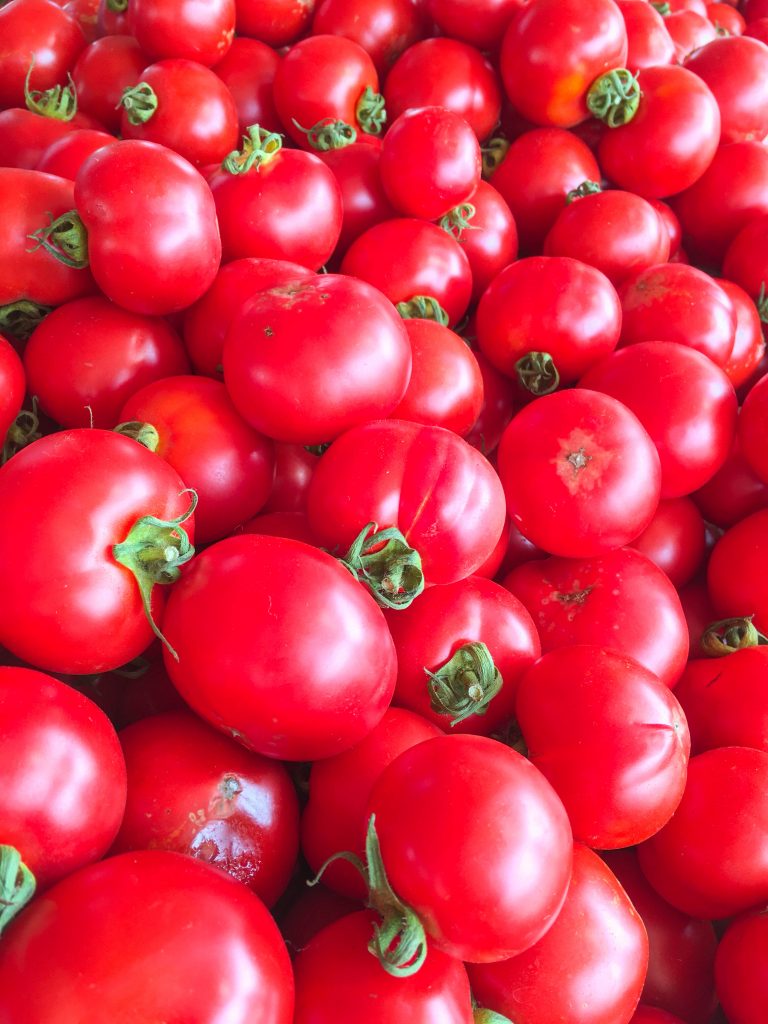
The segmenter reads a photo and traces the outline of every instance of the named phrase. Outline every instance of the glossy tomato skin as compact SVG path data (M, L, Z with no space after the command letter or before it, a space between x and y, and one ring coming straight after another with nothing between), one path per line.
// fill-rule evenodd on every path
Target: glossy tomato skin
M673 584L679 588L690 582L705 560L705 527L701 514L693 500L689 496L661 501L651 522L644 532L630 545L642 553L663 570Z
M483 403L477 420L465 437L469 442L487 457L491 456L498 444L519 403L519 390L514 382L494 367L482 352L475 350L475 354L483 379Z
M437 949L431 949L423 966L412 977L400 978L389 976L367 949L380 918L369 911L361 911L336 920L314 936L295 961L296 991L296 1008L294 1024L352 1024L364 1020L369 1024L386 1024L411 1017L427 1024L473 1024L472 1003L467 972L463 964Z
M579 389L548 395L527 406L515 416L502 437L498 454L498 472L505 490L509 517L534 544L553 554L569 557L596 555L623 546L635 539L650 523L658 505L661 481L659 461L653 442L632 412L619 402L593 392Z
M230 92L237 108L239 131L244 134L250 125L257 124L269 131L280 133L282 126L274 106L273 93L273 84L280 57L276 51L256 39L237 37L224 57L214 65L213 70Z
M126 799L126 768L116 733L104 713L83 695L46 674L23 668L0 667L0 702L2 723L0 811L3 821L3 843L16 847L35 877L40 891L81 867L100 859L108 850L120 826Z
M434 738L405 751L379 776L368 805L374 815L383 861L392 888L419 916L434 947L470 962L485 963L503 959L528 949L549 930L565 899L573 858L570 826L559 799L539 771L513 750L487 737L463 735ZM463 837L459 855L454 845L457 833ZM445 892L452 893L452 902L445 901Z
M755 301L759 301L763 284L768 278L768 264L764 256L765 239L768 235L768 212L752 218L734 235L723 257L722 272L725 277L742 287Z
M643 872L660 895L678 909L693 916L711 919L728 917L765 903L768 898L768 753L745 747L723 747L700 754L690 760L686 791L675 815L663 829L639 848L639 859Z
M89 156L106 145L111 145L116 141L113 136L95 129L82 128L74 130L55 141L45 149L37 164L36 169L45 173L53 174L74 181L81 166Z
M733 348L724 369L735 388L739 389L753 379L764 356L766 347L762 329L762 324L757 308L743 288L736 284L723 278L717 278L717 283L730 299L734 310L736 325Z
M532 763L544 774L560 797L568 813L575 839L597 849L624 848L641 842L657 832L671 818L683 795L691 741L682 708L670 690L652 673L624 655L605 648L583 645L551 651L525 672L517 689L516 714Z
M330 550L346 551L368 522L377 522L380 529L396 525L410 546L419 552L427 583L451 583L470 575L483 564L495 547L504 525L504 498L498 476L484 457L451 431L390 418L358 426L341 435L322 456L308 489L308 511L310 523L319 543Z
M768 411L768 375L760 378L750 390L744 401L739 418L738 429L740 447L751 468L762 481L768 483L768 462L764 450L767 432L765 422L765 418Z
M235 25L235 0L207 0L203 8L194 0L134 0L128 11L128 28L146 54L152 59L183 58L211 67L226 54L233 40Z
M0 335L0 406L0 442L4 439L22 406L26 389L24 367L14 348L7 339Z
M486 181L480 181L471 198L472 214L469 227L460 230L457 236L470 263L473 283L472 300L476 303L497 274L516 259L518 254L518 235L513 215L507 203L498 191Z
M725 36L714 39L688 56L684 66L700 77L709 87L718 103L721 115L721 144L746 140L762 141L768 131L768 47L758 40L739 36Z
M223 360L225 383L235 406L246 421L266 435L280 441L309 445L326 443L352 427L391 414L404 397L411 373L412 359L411 348L403 321L385 295L365 282L342 275L326 274L259 293L233 322L225 341Z
M725 463L704 487L695 492L692 496L705 519L723 529L727 529L753 513L768 506L768 486L752 470L740 449L737 437Z
M528 4L531 0L483 0L479 3L474 0L428 0L427 7L432 18L443 33L466 41L481 49L490 50L496 46L506 27L517 12Z
M71 134L75 127L72 123L42 116L32 111L20 108L10 108L0 112L0 167L7 168L37 169L38 163L49 146Z
M633 74L643 68L672 63L674 55L674 46L661 14L644 0L616 0L624 19L628 42L628 50L626 66Z
M387 709L381 720L362 741L343 753L314 763L309 774L308 801L303 811L301 822L301 843L302 851L312 871L317 873L331 856L343 850L350 850L364 860L367 820L366 811L372 788L383 771L399 754L417 744L441 735L440 729L420 715L404 708L394 706ZM343 895L365 901L367 891L362 876L348 861L338 860L328 866L322 877L323 884Z
M605 645L607 628L613 647L646 667L673 688L685 666L688 653L688 633L678 593L663 572L642 554L629 548L616 551L591 559L550 558L527 562L514 569L502 583L522 601L533 617L544 652L575 644Z
M380 76L384 76L399 55L427 34L428 24L424 12L409 0L323 0L319 3L312 22L312 34L330 34L343 36L354 40L366 51L373 61Z
M0 643L36 667L63 673L88 674L118 668L139 655L150 643L152 635L133 574L113 558L111 547L124 541L139 518L150 514L166 521L182 515L190 506L184 483L170 466L134 441L108 431L84 429L48 435L18 453L0 471L0 564L5 583L0 598ZM27 529L30 508L40 508L56 493L56 502L39 521L33 537L20 547L17 537ZM164 598L161 586L153 588L152 613L156 620ZM194 535L192 520L184 524L191 541Z
M275 48L282 47L292 43L303 35L313 16L317 0L236 0L236 10L237 16L236 27L238 36L251 37L264 42Z
M754 624L760 632L768 631L768 548L765 531L768 520L768 509L762 509L741 520L727 531L716 544L709 561L707 575L708 591L715 607L722 616L754 616Z
M319 461L319 457L301 445L282 444L278 442L275 446L275 476L272 490L263 510L265 512L296 513L304 515L306 511L309 484Z
M126 140L93 153L83 166L75 183L75 204L87 230L90 265L97 283L108 298L131 311L148 314L165 314L184 309L202 295L214 279L222 255L214 201L204 179L186 160L164 147L149 142ZM126 181L133 182L130 192L123 187ZM137 218L137 202L141 209L141 218Z
M14 0L0 9L0 67L0 109L24 106L24 92L25 78L33 61L34 65L30 79L30 90L44 90L61 83L86 44L85 36L77 22L52 0Z
M614 1024L619 1021L627 1021L640 996L648 961L648 940L643 923L617 879L597 855L580 843L575 843L573 855L573 871L566 899L556 921L542 939L527 951L500 963L467 965L473 992L479 1004L503 1013L518 1024L549 1024L559 1018L574 1024Z
M235 410L223 384L206 378L185 375L166 377L135 391L121 409L119 421L148 423L155 427L159 436L156 453L173 467L186 484L197 492L196 533L199 544L222 539L263 507L271 490L274 474L274 454L271 442L248 425Z
M768 1014L768 982L763 968L768 951L768 918L763 911L754 911L732 922L723 936L718 948L715 970L718 997L732 1024L756 1024Z
M356 238L373 225L397 216L384 190L379 171L381 147L367 142L357 142L344 147L319 154L324 163L332 170L341 190L343 213L341 232L335 250L335 258L341 257Z
M281 896L289 881L298 851L299 808L295 789L286 769L279 763L249 751L184 710L156 715L128 726L119 733L128 773L128 793L125 816L111 852L118 853L143 849L173 850L212 864L244 883L270 907Z
M95 118L109 131L117 133L120 127L122 109L119 103L124 90L140 81L141 72L151 61L131 35L110 35L94 41L81 52L72 70L72 75L77 91L79 109Z
M167 607L162 629L179 654L178 663L169 656L166 665L172 680L188 704L203 718L257 752L288 760L312 760L337 754L358 742L379 722L391 699L397 674L394 649L382 612L368 592L330 555L297 541L269 536L245 535L218 542L199 555L181 581L176 600Z
M685 63L688 57L717 38L717 33L715 27L704 14L691 9L673 11L665 19L665 27L672 40L675 53L672 63L676 65Z
M662 198L676 194L693 185L704 173L714 157L720 138L720 113L714 96L703 81L685 68L670 65L647 68L642 71L642 97L635 117L626 124L604 132L598 147L598 160L606 176L618 186L646 198Z
M121 406L135 392L154 381L190 369L180 338L165 320L128 311L102 297L93 296L69 302L57 308L36 328L24 350L24 361L31 392L37 396L43 411L64 427L94 427L111 429L121 422Z
M386 613L398 656L398 677L394 700L398 705L409 708L450 734L467 732L486 735L502 730L514 717L517 689L521 677L540 654L540 645L533 621L524 606L505 589L491 580L473 576L456 583L431 587L407 609ZM440 713L431 706L427 671L436 672L451 659L463 645L479 642L485 644L503 680L501 691L495 696L482 714L477 714L453 725L450 714Z
M213 1024L226 1013L233 1024L245 1024L256 1016L264 1024L291 1024L294 991L288 954L276 926L261 901L237 881L194 859L167 851L153 850L121 855L83 869L60 883L20 914L4 937L0 1013L19 1024L60 1023L106 1017L117 1024L126 1024L136 1018L147 1020L178 1019ZM59 963L60 970L40 978L39 963ZM74 990L70 983L74 976L82 981Z

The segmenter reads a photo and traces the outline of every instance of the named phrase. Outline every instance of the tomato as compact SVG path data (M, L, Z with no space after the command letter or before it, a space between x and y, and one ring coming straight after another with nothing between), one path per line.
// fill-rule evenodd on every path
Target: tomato
M318 455L308 450L302 445L282 444L278 442L274 445L275 455L275 477L272 490L263 510L265 512L295 513L305 514L309 484L319 461Z
M766 440L766 416L768 412L768 375L762 377L750 390L744 401L739 419L738 428L740 448L751 468L764 483L768 483L768 460L764 451Z
M327 0L323 0L319 4L312 22L312 35L329 34L343 36L356 42L366 51L373 61L379 75L384 75L402 53L427 34L427 21L423 12L409 0Z
M45 149L36 166L37 170L74 181L81 166L90 155L107 145L111 145L116 141L113 136L98 130L84 128L71 131L54 141Z
M261 292L233 322L224 345L224 371L226 386L237 410L252 426L278 441L311 445L330 441L349 428L392 413L405 394L411 371L411 349L403 322L385 296L366 283L346 276L328 274Z
M46 90L62 82L86 44L85 35L76 21L51 0L13 0L0 8L0 109L24 105L26 75L34 64L28 85L35 90Z
M685 65L708 85L718 103L721 116L721 144L754 140L760 142L768 133L768 47L758 40L737 36L716 38L689 56Z
M220 262L221 250L214 201L203 178L186 160L166 148L149 142L126 140L96 152L84 164L75 183L75 205L87 233L88 260L97 283L108 298L131 311L147 314L165 314L183 309L200 297L213 281ZM123 188L126 181L131 181L131 190Z
M301 541L310 545L314 545L314 537L311 531L305 514L294 512L268 512L260 514L243 524L241 532L282 537Z
M340 234L343 214L341 192L332 172L313 154L282 148L280 136L270 135L255 126L243 140L243 148L229 157L221 167L214 170L209 180L221 232L224 262L248 257L287 260L318 270L332 254Z
M297 894L287 907L282 907L277 918L278 924L292 958L306 947L314 936L328 925L339 919L362 909L360 901L348 899L317 883L311 888L301 885Z
M17 848L25 865L32 871L40 890L105 855L120 827L126 798L126 768L116 733L105 715L88 698L46 674L23 668L0 667L0 701L2 725L0 807L3 843Z
M658 199L650 199L650 205L654 208L664 224L669 235L670 241L670 262L679 257L682 239L682 227L679 219L677 215L672 209L670 205Z
M762 324L756 307L746 292L738 285L725 279L716 279L717 283L730 299L733 306L736 319L736 330L732 352L724 369L735 388L739 388L750 380L758 369L765 353L765 341L762 330Z
M349 850L364 859L367 823L366 808L373 786L383 771L399 754L417 744L441 735L440 729L419 715L400 707L390 707L376 726L357 744L347 751L313 764L309 773L308 800L301 819L301 843L302 851L312 871L318 873L328 859L341 850ZM348 862L340 859L328 865L322 876L323 883L335 891L361 900L365 898L366 888L360 873Z
M292 43L305 33L313 16L317 0L236 0L236 27L238 35L256 39L276 48Z
M616 878L595 853L576 842L573 853L573 871L565 902L554 924L539 942L524 953L497 964L468 965L473 993L478 1002L508 1016L518 1024L549 1024L559 1018L573 1024L611 1024L628 1019L640 996L648 961L648 941L642 921Z
M36 169L41 158L49 146L71 134L74 129L73 124L69 121L41 115L25 109L12 108L0 111L0 168L12 167L28 169Z
M190 558L193 524L188 518L183 527L178 522L188 510L190 501L175 470L137 443L106 430L72 430L46 436L16 454L0 471L0 574L6 583L0 593L0 643L35 667L74 674L93 673L117 668L141 654L153 636L142 602L142 588L155 620L163 599L153 582L170 582L178 571L174 563ZM55 494L57 499L37 521L33 534L28 529L30 510L41 508ZM166 525L143 522L143 517L155 517ZM26 538L23 546L17 541L22 532Z
M743 519L726 531L714 548L708 566L708 589L713 602L721 616L754 616L756 628L762 632L768 631L768 574L768 549L765 532L768 521L768 509L761 509Z
M671 63L674 56L674 45L665 26L665 20L654 7L645 0L616 0L624 20L628 42L628 50L626 66L633 74L644 68Z
M212 70L195 61L173 58L152 64L143 70L140 82L134 82L123 93L120 100L122 110L120 132L123 139L138 139L166 146L197 166L220 162L238 145L238 117L234 99L225 84Z
M299 954L294 965L296 984L296 1010L293 1024L356 1024L363 1019L368 1024L385 1024L410 1017L420 1021L439 1020L441 1024L473 1024L472 1003L466 969L459 961L437 949L431 949L422 967L409 978L392 977L383 970L367 950L378 917L369 911L360 911L337 920L320 931Z
M394 304L404 306L400 314L417 317L423 314L419 299L429 299L428 308L433 309L435 302L440 308L433 317L453 326L462 318L469 304L472 288L471 271L469 262L459 243L447 232L434 225L415 218L396 218L375 225L360 235L347 250L341 265L341 273L362 279L382 291Z
M545 238L565 204L568 193L587 180L600 181L601 171L591 151L583 141L570 132L557 128L541 128L525 132L513 141L502 160L491 173L491 182L508 204L514 216L520 239L521 250L526 254L539 252ZM536 166L536 174L531 173L532 166Z
M274 105L273 92L273 82L281 57L270 47L256 39L236 37L226 55L214 65L213 70L230 92L236 106L240 134L245 133L249 126L256 124L270 132L280 132L282 127Z
M736 5L726 0L723 2L707 3L707 16L714 25L719 35L726 34L733 36L742 35L746 26L745 18L736 10Z
M10 342L0 335L0 397L0 442L3 441L21 408L26 390L26 382L23 364Z
M731 527L742 519L763 508L768 507L768 485L755 475L741 451L737 437L726 461L718 472L701 488L692 495L705 519L724 529Z
M565 899L573 862L571 831L561 803L542 774L520 755L492 738L458 734L427 740L400 754L381 774L370 797L369 810L374 816L384 866L394 893L418 914L426 931L428 945L470 962L484 963L504 959L528 949L550 929Z
M147 423L157 433L148 446L175 469L188 486L198 494L196 513L196 535L199 543L207 543L227 537L234 529L261 509L270 493L274 474L273 445L243 421L234 408L223 384L210 379L191 376L167 376L132 392L121 410L119 418L131 435Z
M651 522L644 532L632 542L631 546L642 553L662 569L676 587L680 588L690 581L705 561L705 528L700 512L692 499L687 496L661 501Z
M720 114L716 100L704 81L685 68L674 66L643 68L640 101L635 115L629 122L604 132L598 147L598 160L605 175L617 186L647 198L662 198L681 192L700 178L712 161L720 140Z
M501 92L496 75L490 62L474 47L456 38L433 37L416 43L401 54L388 73L384 86L384 94L389 120L393 121L411 107L440 106L457 114L469 123L481 142L490 135L498 121L501 107ZM479 20L472 14L472 24L478 24Z
M424 576L429 583L451 583L470 575L483 564L495 547L504 525L504 504L502 487L494 470L483 456L450 430L392 419L366 423L341 434L321 458L308 489L308 511L310 524L320 544L330 549L346 550L367 523L375 522L382 529L396 525L410 546L420 554Z
M462 339L447 328L433 321L415 319L403 321L411 347L413 359L412 372L403 398L391 414L394 418L443 427L464 437L476 422L483 404L483 378L475 355Z
M719 945L715 965L715 972L718 997L729 1020L735 1024L756 1024L768 1014L768 984L763 967L768 951L768 918L763 911L754 911L730 924Z
M42 410L61 426L114 428L120 421L121 406L132 394L151 382L190 369L180 338L164 319L129 312L101 297L94 296L68 302L54 310L33 333L24 351L24 361L31 393L37 396Z
M622 549L591 559L566 559L554 557L526 562L515 569L504 579L503 585L519 598L531 614L538 631L543 653L576 644L604 645L610 635L612 647L646 667L672 688L685 667L688 650L688 631L677 592L664 573L644 556L632 549Z
M4 938L0 972L0 1014L18 1024L64 1024L73 1020L108 1019L116 1024L127 1024L132 1020L184 1020L210 1024L228 1018L241 1024L256 1017L263 1024L291 1024L294 992L289 959L277 928L261 901L241 884L195 859L164 851L152 850L113 857L84 869L60 883L18 917ZM40 975L41 963L57 963L57 970Z
M630 1024L687 1024L682 1019L666 1011L653 1006L639 1005L635 1013L631 1019Z
M397 216L384 190L379 172L381 148L369 143L357 142L338 149L332 149L319 155L333 173L341 190L343 210L342 228L335 251L335 258L343 256L350 244L361 234L373 225Z
M711 919L727 917L767 902L768 892L768 753L744 747L725 747L705 752L691 759L685 793L675 815L664 828L639 848L640 866L653 887L673 906L692 916Z
M664 20L666 29L673 43L674 49L674 57L673 64L682 64L687 61L688 57L717 38L717 33L714 26L705 15L689 9L671 12Z
M469 261L473 280L472 296L473 302L477 302L496 275L516 259L518 251L518 237L514 219L507 203L497 190L487 182L480 181L469 202L450 214L440 224L451 232L461 244Z
M688 1024L709 1024L716 1003L713 970L717 938L712 924L683 914L664 901L649 884L639 867L636 850L605 851L601 855L618 879L642 920L647 931L649 944L649 963L641 997L643 1002L679 1015ZM662 1017L658 1024L666 1024Z
M115 133L119 131L121 120L121 109L119 102L124 90L139 81L142 70L149 64L150 60L133 37L124 35L110 35L97 40L82 50L72 70L72 75L77 93L79 109L89 114L100 122L108 130Z
M181 57L211 67L226 54L233 40L235 25L235 0L207 0L202 8L197 0L131 0L128 9L128 28L150 60Z
M515 408L519 398L519 391L511 380L496 369L480 351L474 351L483 379L483 404L477 420L465 437L467 441L485 455L490 456L496 448L506 427L514 414Z
M395 651L382 613L366 590L330 555L297 541L267 536L245 535L218 542L201 553L181 580L175 600L167 605L162 630L180 655L178 663L169 656L165 665L184 699L202 717L258 753L289 760L312 760L337 754L359 742L379 722L391 700L396 676Z
M768 281L768 263L763 254L764 241L768 234L768 212L751 217L732 239L725 253L722 268L723 276L741 286L761 307Z
M765 43L768 42L768 17L762 17L749 21L746 26L745 30L743 34L748 37L755 38ZM768 14L768 6L765 13Z
M611 355L587 372L579 386L614 396L634 412L649 434L658 451L661 464L661 498L671 498L688 494L700 487L716 473L728 456L735 432L737 405L732 385L722 370L703 354L683 345L664 341L649 341L631 345Z
M596 362L613 351L617 344L621 327L621 312L617 293L606 276L600 271L578 260L565 256L540 256L520 260L503 269L487 288L478 306L476 331L480 349L498 369L513 378L534 395L546 394L561 384L571 384Z

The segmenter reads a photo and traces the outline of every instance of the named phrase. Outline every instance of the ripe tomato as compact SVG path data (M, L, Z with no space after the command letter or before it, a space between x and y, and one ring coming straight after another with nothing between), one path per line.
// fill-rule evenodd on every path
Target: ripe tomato
M342 227L334 254L335 259L340 258L355 239L373 225L397 216L384 190L379 172L381 147L364 142L357 142L338 149L332 149L319 154L324 163L332 170L341 191L343 211Z
M754 911L731 923L720 942L715 963L715 973L718 997L724 1010L733 1024L756 1024L768 1014L768 980L763 969L768 950L768 918L763 911Z
M317 0L247 0L236 0L236 27L238 35L259 40L277 49L293 42L304 34L313 16Z
M116 141L113 136L98 130L83 128L71 131L54 141L45 149L36 165L36 169L42 172L59 176L74 181L82 165L88 157L106 145L111 145Z
M741 520L727 531L716 544L708 565L707 583L710 596L718 612L723 616L754 616L756 628L762 632L768 631L768 546L765 532L768 521L768 509L762 509Z
M719 278L715 280L731 301L734 309L736 324L733 348L724 369L735 388L739 389L753 378L764 356L766 347L762 329L762 324L757 308L743 288L736 284L723 278Z
M675 587L680 588L690 581L701 567L705 558L705 525L700 512L692 499L687 497L682 497L661 501L651 522L644 532L632 542L631 546L642 553L663 570Z
M718 103L721 116L721 144L753 140L761 142L768 133L768 47L756 39L732 35L715 38L688 56L684 66L701 78L709 87Z
M673 43L674 49L674 55L673 64L683 64L689 56L705 46L717 38L717 32L714 26L704 14L690 9L674 11L665 17L665 28Z
M0 109L24 105L25 79L33 64L28 87L35 90L45 90L62 82L87 42L81 27L53 0L13 0L0 9Z
M748 220L732 239L725 253L722 266L723 276L742 287L758 304L760 310L764 313L763 301L768 280L768 261L765 256L765 240L768 236L768 213L755 216Z
M723 529L727 529L758 510L768 506L768 485L758 478L752 470L740 449L737 437L726 461L718 472L701 488L692 495L706 520Z
M243 135L251 125L257 125L269 132L280 132L282 127L274 105L273 92L273 82L280 60L279 54L269 46L259 40L240 36L234 39L226 55L214 65L213 70L231 93L238 113L239 132Z
M768 411L768 375L760 378L756 384L751 388L744 401L738 423L738 431L740 448L753 471L764 482L768 483L768 459L765 452L766 435L767 431L766 418Z
M21 408L26 390L24 367L14 348L5 338L0 335L0 447Z
M72 77L76 88L79 109L95 118L109 131L117 133L120 127L122 109L119 102L124 90L139 81L142 70L149 64L150 60L133 37L126 35L107 35L88 45L80 54L72 70Z
M306 514L307 494L310 481L319 462L319 456L301 445L282 444L278 442L275 446L275 478L269 498L264 507L263 512L297 513L302 515Z
M329 34L343 36L356 42L366 51L373 61L380 76L384 76L400 54L426 35L428 26L424 12L410 0L323 0L319 4L312 23L312 35Z
M526 6L531 0L459 0L428 0L427 8L432 18L442 33L473 44L479 48L489 50L496 46L507 25L519 10Z
M674 56L674 45L665 26L665 20L655 8L645 0L616 0L624 20L628 42L628 50L626 66L633 74L644 68L671 63Z
M233 40L235 27L235 0L207 0L201 9L196 0L131 0L128 7L127 28L151 60L170 58L184 58L208 66L214 65L226 54Z

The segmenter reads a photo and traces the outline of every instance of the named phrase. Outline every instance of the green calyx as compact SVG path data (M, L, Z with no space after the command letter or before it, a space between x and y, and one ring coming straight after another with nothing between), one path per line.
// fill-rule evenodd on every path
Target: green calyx
M22 860L19 852L15 847L8 845L0 845L0 933L33 897L36 887L35 877Z
M321 120L307 130L292 118L293 125L305 135L308 145L313 149L320 152L341 149L355 142L357 138L357 133L354 127L345 122L328 117Z
M446 327L449 325L449 317L447 312L434 297L426 295L417 295L406 301L397 302L396 308L401 317L405 319L425 319L432 320Z
M115 13L124 13L128 8L129 0L106 0L106 5L109 10Z
M671 12L671 6L668 0L652 0L651 5L662 17L668 16Z
M535 396L542 396L553 392L559 387L560 379L558 371L550 354L545 352L530 352L516 361L515 369L519 382L523 388Z
M365 865L354 853L342 852L334 855L323 864L315 878L309 882L310 886L317 884L329 865L338 860L345 860L354 866L364 878L368 887L367 905L382 917L382 923L374 926L374 933L368 947L369 952L376 957L385 971L395 977L403 978L416 974L426 960L427 944L424 928L414 910L398 898L392 889L385 870L375 824L375 815L371 815L368 825L365 848L366 858Z
M115 432L134 440L150 451L156 452L159 445L159 435L157 430L152 424L139 421L127 421L117 425L114 429Z
M27 341L34 330L52 310L53 306L46 306L27 299L22 299L0 307L0 333L20 341Z
M158 98L151 86L145 82L140 82L136 85L125 89L116 107L125 109L127 120L131 125L136 126L143 124L149 121L156 111L158 106Z
M496 136L489 140L487 144L481 148L482 170L483 178L487 179L491 177L493 173L505 157L511 143L506 139L500 136Z
M341 562L353 576L366 586L380 606L394 610L407 608L424 589L424 577L419 553L408 545L402 533L394 526L378 532L377 523L372 522L367 524L357 537Z
M576 188L568 192L566 196L566 204L570 204L579 198L583 198L589 195L598 194L602 192L600 184L590 180L585 180Z
M22 409L18 414L8 431L4 439L0 438L2 442L2 452L0 456L0 465L4 465L11 457L21 450L40 438L37 397L33 396L31 400L32 410Z
M251 125L246 129L246 133L242 137L242 149L230 152L222 164L222 169L231 174L245 174L254 167L258 168L272 160L282 148L282 137L279 133L270 132L257 125Z
M151 515L142 517L135 522L124 541L113 546L112 553L116 561L128 569L134 576L138 584L144 611L152 631L161 641L175 660L179 660L177 652L163 635L152 617L151 606L152 592L156 584L169 585L179 579L181 566L192 559L195 549L182 525L193 515L198 499L195 491L189 490L191 500L188 509L175 519L165 521Z
M701 647L704 654L708 657L721 657L749 647L768 645L768 638L757 630L752 621L753 616L729 618L712 623L705 631L701 639Z
M451 727L475 715L485 714L491 701L501 690L504 681L486 645L482 642L471 642L465 644L435 673L425 668L431 699L431 707L437 713L451 717Z
M438 226L454 237L457 241L461 241L463 232L468 229L472 229L471 221L476 213L476 207L472 204L467 202L456 206L438 220Z
M473 1016L474 1024L512 1024L509 1018L493 1010L478 1008L473 1009Z
M768 323L768 297L766 294L766 286L765 282L761 282L760 290L756 304L757 309L760 320L764 323Z
M610 128L615 128L629 123L635 116L642 95L638 79L628 69L620 68L603 74L593 82L587 94L586 105L592 115L603 122Z
M77 211L70 210L55 218L49 213L50 220L48 225L27 236L37 244L26 251L31 253L42 247L62 264L75 269L82 269L88 266L88 243L86 229Z
M356 107L356 119L365 133L375 135L381 134L387 119L384 97L369 86L362 93Z
M30 90L30 79L35 63L32 59L25 80L24 92L26 108L31 112L65 122L71 121L77 112L77 93L72 77L68 73L68 82L66 86L57 85L46 90Z

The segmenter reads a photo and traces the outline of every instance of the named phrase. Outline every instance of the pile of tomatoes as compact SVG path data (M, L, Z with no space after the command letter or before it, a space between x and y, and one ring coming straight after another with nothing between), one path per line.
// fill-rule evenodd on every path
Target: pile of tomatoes
M768 1016L768 568L768 148L768 0L11 0L0 7L0 988L0 1024L765 1024Z

